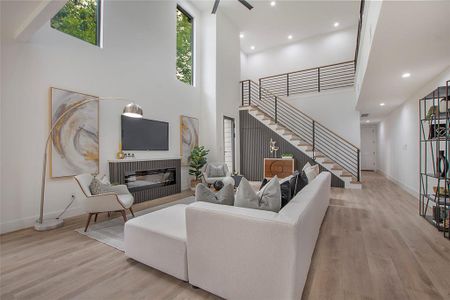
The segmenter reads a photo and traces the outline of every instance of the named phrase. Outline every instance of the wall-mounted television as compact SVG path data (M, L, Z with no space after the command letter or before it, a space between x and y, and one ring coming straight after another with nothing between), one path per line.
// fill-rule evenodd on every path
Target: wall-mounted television
M169 150L169 123L160 121L138 118L127 117L122 115L121 120L121 130L122 150L127 151L135 150L136 151L162 151Z

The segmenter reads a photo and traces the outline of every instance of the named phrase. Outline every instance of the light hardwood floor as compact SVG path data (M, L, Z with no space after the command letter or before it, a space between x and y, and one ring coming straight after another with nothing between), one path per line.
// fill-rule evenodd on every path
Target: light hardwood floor
M364 190L353 190L333 189L331 203L322 226L302 299L450 299L450 242L417 214L417 200L378 174L364 173ZM126 258L122 252L77 233L73 230L83 226L86 217L76 217L66 221L65 227L49 232L39 233L29 229L1 236L0 271L0 299L7 299L213 299L217 297L199 289L193 289L186 283L156 270ZM186 197L187 192L136 206L136 210ZM106 217L99 217L99 222Z

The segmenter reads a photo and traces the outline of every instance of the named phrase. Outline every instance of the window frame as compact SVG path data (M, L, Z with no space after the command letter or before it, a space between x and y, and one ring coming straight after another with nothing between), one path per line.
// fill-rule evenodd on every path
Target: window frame
M191 43L190 47L192 60L191 65L192 73L191 78L191 82L189 83L185 82L181 80L176 76L178 81L188 85L195 86L195 45L194 47L195 41L195 17L184 8L183 8L181 4L177 3L176 8L176 10L178 10L182 13L190 20L192 25L191 36ZM178 35L177 28L178 24L177 23L177 18L176 20L176 39L175 39L177 42L177 33ZM178 58L178 53L176 53L176 61ZM177 49L177 44L176 47Z
M97 5L96 6L96 43L94 44L81 38L66 32L59 30L59 29L52 26L52 21L55 16L60 12L58 11L50 20L50 28L67 35L87 43L87 44L95 46L102 48L103 42L102 43L103 31L102 21L103 17L103 0L96 0Z

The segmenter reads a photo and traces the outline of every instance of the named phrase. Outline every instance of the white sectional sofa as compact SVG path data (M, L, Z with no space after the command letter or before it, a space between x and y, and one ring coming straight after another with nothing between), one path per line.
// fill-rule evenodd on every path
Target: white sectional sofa
M329 204L331 180L331 173L323 172L294 197L279 213L252 209L198 202L167 212L168 208L128 221L125 226L125 249L128 256L184 280L188 281L193 285L227 299L301 299L302 293L321 224ZM185 209L185 223L181 222L180 211ZM177 239L177 243L168 242L171 238ZM184 239L185 249L179 242ZM162 228L170 227L170 233ZM177 247L177 252L168 248ZM136 247L144 248L137 252ZM182 266L183 260L188 265ZM159 212L160 215L150 216Z

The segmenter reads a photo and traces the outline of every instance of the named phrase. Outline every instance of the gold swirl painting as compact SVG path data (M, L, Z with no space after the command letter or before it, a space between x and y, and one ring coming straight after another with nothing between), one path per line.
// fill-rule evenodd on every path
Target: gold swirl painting
M50 169L51 177L59 177L72 176L85 173L97 174L99 169L99 110L98 101L93 101L76 108L69 112L57 123L52 135ZM81 102L87 100L98 100L98 97L75 92L56 88L51 88L51 128L61 115Z
M181 142L180 140L181 163L185 166L189 164L190 153L193 148L199 145L199 123L198 119L192 117L184 116L180 116L180 136Z

